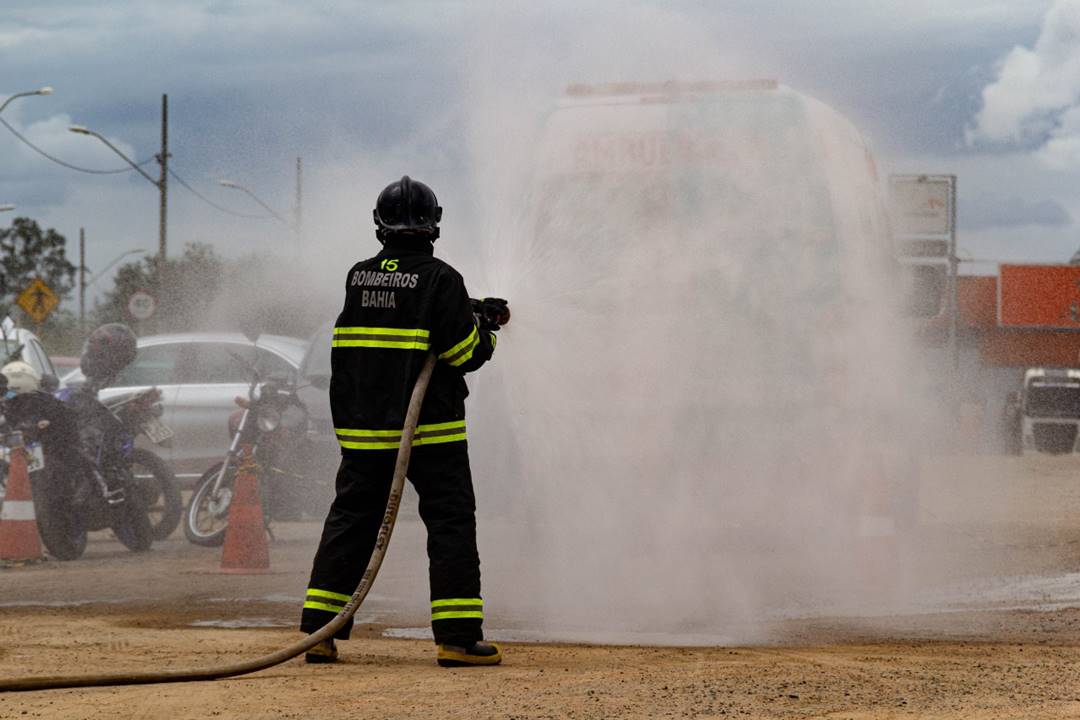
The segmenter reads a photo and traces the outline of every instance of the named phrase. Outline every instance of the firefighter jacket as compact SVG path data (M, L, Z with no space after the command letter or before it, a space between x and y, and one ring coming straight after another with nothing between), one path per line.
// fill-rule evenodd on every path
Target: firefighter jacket
M390 238L376 257L355 264L347 275L345 304L336 322L332 343L330 400L336 435L343 452L398 449L409 399L428 352L438 356L421 411L414 446L466 441L464 401L468 393L463 374L478 368L491 357L496 342L493 333L478 328L461 274L433 255L433 244L414 238Z

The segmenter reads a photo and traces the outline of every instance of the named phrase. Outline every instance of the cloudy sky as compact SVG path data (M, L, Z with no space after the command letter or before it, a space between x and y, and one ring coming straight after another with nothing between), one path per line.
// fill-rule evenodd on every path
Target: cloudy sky
M86 169L119 169L124 163L97 140L67 132L75 123L102 133L156 177L162 93L169 93L171 168L203 198L170 182L169 254L194 240L211 242L225 255L254 251L282 252L291 240L287 228L266 214L249 196L216 184L224 177L244 185L288 219L293 216L296 157L304 159L304 244L314 252L344 253L343 266L370 249L370 210L375 193L390 179L406 171L434 184L447 208L447 237L455 218L484 215L484 202L471 194L479 149L499 148L499 128L545 105L567 82L665 78L774 77L837 108L864 131L886 172L953 173L959 175L959 244L966 257L1054 262L1067 260L1080 243L1080 76L1080 0L818 0L739 0L480 2L461 0L326 1L230 0L183 2L116 0L4 0L0 28L0 98L50 84L54 95L15 99L0 117L49 155ZM85 226L92 272L126 249L157 247L157 189L135 173L98 175L65 168L38 154L0 125L0 203L16 203L19 211L73 238Z

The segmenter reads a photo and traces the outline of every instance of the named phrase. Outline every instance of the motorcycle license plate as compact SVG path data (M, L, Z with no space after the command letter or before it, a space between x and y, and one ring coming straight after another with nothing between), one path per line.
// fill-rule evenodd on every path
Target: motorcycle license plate
M34 472L43 469L45 465L45 461L42 446L35 443L26 448L28 452L27 454L28 472Z
M156 417L151 417L142 423L141 430L153 443L159 444L173 437L175 432L167 425Z

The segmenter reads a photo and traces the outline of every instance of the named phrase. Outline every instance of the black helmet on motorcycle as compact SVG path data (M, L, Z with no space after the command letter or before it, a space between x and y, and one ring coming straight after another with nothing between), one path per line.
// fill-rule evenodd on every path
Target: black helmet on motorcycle
M132 362L136 358L137 346L136 336L129 327L121 323L110 323L98 327L87 337L80 359L80 368L85 376L90 379L99 380L110 378Z
M389 237L397 234L418 236L432 241L439 237L439 229L438 224L441 220L442 210L433 191L424 183L414 180L404 175L401 180L390 184L379 194L373 214L377 230L376 234L378 239L384 242Z

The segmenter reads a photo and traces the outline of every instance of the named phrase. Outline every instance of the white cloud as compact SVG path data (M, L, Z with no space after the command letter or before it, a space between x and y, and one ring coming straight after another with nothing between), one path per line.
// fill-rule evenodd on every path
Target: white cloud
M47 33L39 30L29 29L12 29L0 27L0 50L6 51L15 49L21 46L27 46L33 43L43 42L48 36Z
M94 169L111 169L124 167L126 163L97 139L85 135L72 133L69 128L75 124L68 114L58 114L31 124L21 132L30 142L52 155L62 158L71 163ZM129 158L136 159L134 147L116 138L105 135L109 142ZM21 152L24 156L34 151L22 144Z
M1075 156L1077 150L1074 136L1080 137L1080 124L1073 111L1080 106L1080 0L1057 0L1045 15L1039 36L1032 48L1016 46L999 62L996 80L982 90L982 106L967 134L969 143L1043 145L1041 157L1052 164L1059 162L1058 153Z
M59 113L25 125L21 123L17 112L5 111L3 119L30 143L49 155L79 167L95 170L111 170L126 167L124 161L97 139L70 132L69 128L75 123L67 113ZM0 153L5 158L0 170L0 184L32 174L49 167L49 161L5 128L0 126ZM116 138L105 135L109 141L128 157L138 160L134 148L129 144Z

